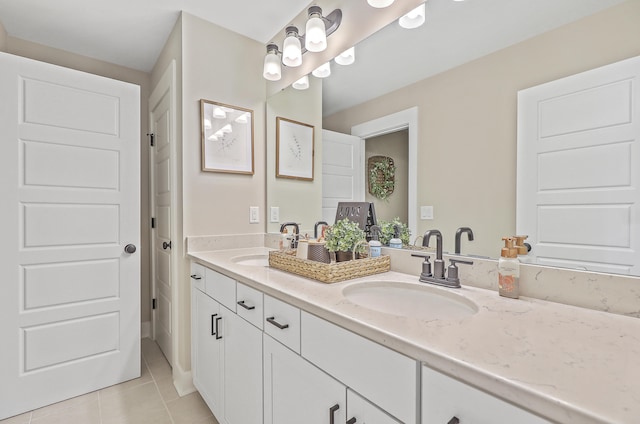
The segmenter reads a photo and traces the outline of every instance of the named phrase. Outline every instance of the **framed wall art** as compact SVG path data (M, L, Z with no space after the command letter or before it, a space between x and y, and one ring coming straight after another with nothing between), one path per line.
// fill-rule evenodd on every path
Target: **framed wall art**
M201 143L202 171L247 174L254 174L254 154L253 111L248 109L207 100L200 99L201 115Z
M280 117L276 117L276 177L283 178L288 178L309 181L313 181L314 177L314 127L311 125Z

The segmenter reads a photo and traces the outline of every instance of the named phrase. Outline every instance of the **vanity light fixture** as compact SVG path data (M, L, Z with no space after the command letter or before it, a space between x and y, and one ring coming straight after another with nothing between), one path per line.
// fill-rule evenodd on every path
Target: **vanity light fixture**
M212 128L212 124L210 119L209 118L205 118L204 123L204 129L206 130L210 130Z
M214 118L219 119L225 119L226 117L226 113L223 109L219 107L215 107L212 114Z
M230 124L227 124L220 129L220 130L223 134L227 133L231 133L232 132L232 128Z
M244 113L240 115L235 119L235 122L241 124L246 124L248 121L248 113Z
M308 10L308 20L306 24L306 34L301 36L298 31L297 27L291 25L287 27L285 31L286 35L283 45L283 51L278 50L278 45L272 42L267 45L267 53L264 60L263 73L264 78L271 81L276 81L280 80L282 76L282 72L281 63L285 65L289 67L296 67L302 65L302 55L308 51L313 52L320 52L326 49L327 45L327 37L337 30L341 23L342 17L342 13L341 9L335 9L326 17L322 15L322 9L317 6L311 6ZM278 55L283 55L280 63Z
M218 136L217 138L216 134L214 134L210 136L209 135L208 140L213 141L218 141Z
M393 4L394 0L367 0L368 4L373 7L376 8L385 8Z
M341 65L350 65L354 63L355 61L355 47L351 47L334 58L335 62Z
M426 10L425 3L424 3L419 6L400 18L398 22L401 27L407 29L414 29L419 27L424 24L425 20L425 14Z
M292 84L292 87L297 90L305 90L309 88L309 80L308 75L306 75L301 78Z
M286 28L286 37L283 46L282 63L287 66L292 67L296 67L302 65L302 48L298 33L298 29L294 26L290 26Z
M264 62L263 77L268 80L273 81L277 81L281 79L281 67L280 60L278 56L278 48L276 44L271 43L267 45L267 53Z
M330 62L327 62L322 65L321 65L312 72L312 75L318 78L325 78L331 75L331 73Z

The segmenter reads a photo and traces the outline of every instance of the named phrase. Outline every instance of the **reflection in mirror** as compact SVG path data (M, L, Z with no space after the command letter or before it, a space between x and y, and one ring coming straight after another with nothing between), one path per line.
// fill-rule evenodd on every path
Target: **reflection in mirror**
M253 137L253 111L235 106L215 102L202 99L200 103L201 113L201 145L202 171L250 174L254 174Z

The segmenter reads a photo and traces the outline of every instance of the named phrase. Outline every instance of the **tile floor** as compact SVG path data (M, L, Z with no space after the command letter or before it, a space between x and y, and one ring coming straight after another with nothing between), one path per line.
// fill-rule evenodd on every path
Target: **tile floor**
M183 397L179 397L172 383L171 368L154 341L142 338L142 374L140 378L55 404L4 420L0 420L0 424L219 424L198 393L192 393Z

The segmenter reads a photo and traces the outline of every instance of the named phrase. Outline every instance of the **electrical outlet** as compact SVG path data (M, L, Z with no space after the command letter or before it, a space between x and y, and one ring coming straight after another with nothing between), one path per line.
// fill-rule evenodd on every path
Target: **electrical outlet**
M259 223L259 207L257 206L251 206L250 209L250 223Z
M270 222L273 223L278 223L279 221L279 207L273 206L270 209Z
M434 213L433 206L421 206L420 209L420 219L425 220L433 220L434 218Z

